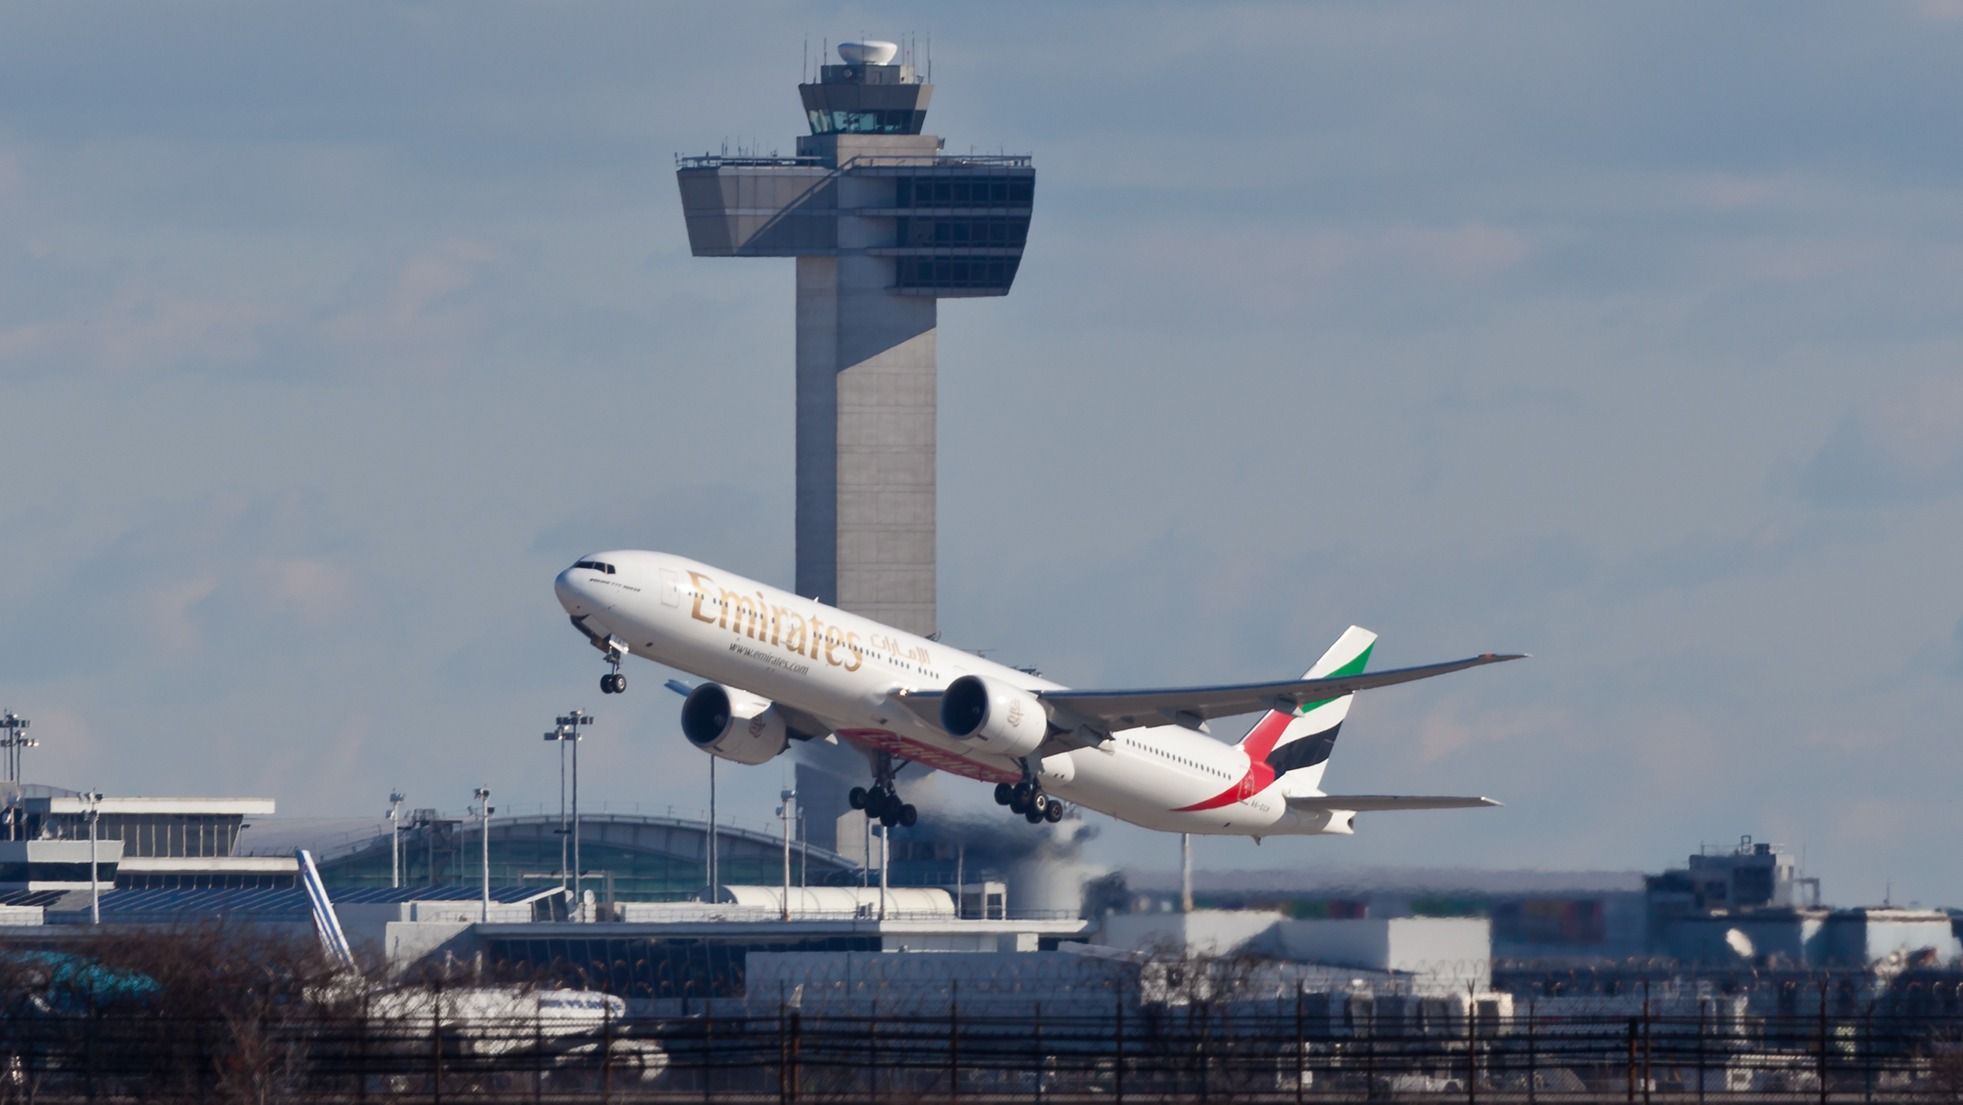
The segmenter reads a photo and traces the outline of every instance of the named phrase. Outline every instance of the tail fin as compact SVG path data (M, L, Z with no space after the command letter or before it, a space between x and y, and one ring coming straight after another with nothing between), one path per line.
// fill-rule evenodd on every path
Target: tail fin
M1353 693L1330 699L1306 703L1292 712L1271 711L1258 720L1239 744L1252 761L1266 762L1274 771L1284 795L1316 795L1340 727L1349 710ZM1374 632L1352 625L1304 675L1306 679L1362 674L1377 638Z

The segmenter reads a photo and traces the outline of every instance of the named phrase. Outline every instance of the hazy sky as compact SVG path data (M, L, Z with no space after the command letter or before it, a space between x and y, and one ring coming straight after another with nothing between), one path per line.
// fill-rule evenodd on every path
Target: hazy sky
M951 148L1035 153L1037 214L1014 294L941 306L941 614L946 637L1082 685L1288 677L1353 620L1379 630L1384 665L1517 648L1535 660L1365 696L1332 760L1332 789L1491 793L1504 811L1366 816L1354 840L1205 841L1207 866L1374 864L1656 868L1745 832L1802 847L1831 900L1963 903L1963 802L1963 142L1963 3L1889 5L170 5L8 4L0 16L0 703L34 719L29 777L121 793L270 795L294 816L374 815L396 785L415 803L461 808L482 782L509 808L556 800L550 717L577 704L601 715L583 760L592 801L700 806L707 763L676 732L677 703L643 664L626 698L598 695L599 660L564 624L549 579L579 553L622 545L672 549L787 585L792 568L792 264L690 258L672 174L675 153L793 147L801 50L828 38L932 33L936 93L928 124ZM1095 847L1107 863L1168 867L1177 843L1108 823ZM783 771L727 770L726 808L766 818Z

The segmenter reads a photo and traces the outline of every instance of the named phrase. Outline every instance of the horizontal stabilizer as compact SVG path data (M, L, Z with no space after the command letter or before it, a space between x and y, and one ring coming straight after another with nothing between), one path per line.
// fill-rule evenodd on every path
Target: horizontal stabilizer
M1286 799L1289 809L1304 812L1331 811L1364 812L1498 807L1502 803L1480 796L1326 795L1290 796Z

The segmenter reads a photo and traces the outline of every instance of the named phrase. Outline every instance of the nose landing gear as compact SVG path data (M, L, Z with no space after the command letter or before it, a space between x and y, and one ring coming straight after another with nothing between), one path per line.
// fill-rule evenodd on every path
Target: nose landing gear
M600 689L607 694L625 693L627 683L626 678L620 671L622 656L618 650L609 649L606 655L611 671L600 678Z

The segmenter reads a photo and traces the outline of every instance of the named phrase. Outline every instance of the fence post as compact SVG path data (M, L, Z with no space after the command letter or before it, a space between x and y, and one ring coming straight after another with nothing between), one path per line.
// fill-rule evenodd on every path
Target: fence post
M1468 1105L1476 1105L1477 1097L1478 1064L1477 1047L1477 1008L1476 993L1469 983L1466 1019L1467 1075L1466 1089Z
M1295 1000L1295 1032L1296 1042L1293 1060L1294 1066L1295 1099L1296 1105L1302 1105L1304 1093L1303 1080L1303 1072L1306 1056L1306 1048L1304 1014L1304 982L1298 978Z
M1529 1105L1537 1105L1538 1064L1536 1003L1530 998L1528 1013L1528 1049L1526 1078L1527 1082L1527 1097Z
M715 1026L713 1006L705 996L703 1007L703 1027L701 1057L701 1082L703 1103L707 1105L711 1098L712 1090L711 1079L714 1067L714 1030Z
M878 991L875 983L868 1003L869 1015L867 1026L869 1036L868 1101L875 1104L879 1099L879 1089L878 1076L880 1069Z
M1827 975L1823 972L1819 984L1820 995L1818 1023L1819 1037L1819 1050L1817 1066L1818 1088L1819 1101L1824 1105L1828 1100L1829 1034L1828 1001L1829 987L1830 983Z
M1198 1063L1200 1105L1206 1105L1209 1100L1210 1066L1210 1058L1208 1050L1208 1035L1210 1024L1209 1010L1204 1003L1197 1003L1200 1015L1200 1027L1196 1042L1196 1051ZM1189 1011L1195 1007L1189 1004Z
M1626 1099L1629 1105L1634 1105L1636 1096L1637 1056L1637 1040L1638 1024L1636 1018L1632 1017L1627 1019L1626 1036L1626 1058L1625 1075Z
M789 1061L790 1069L788 1082L790 1099L793 1103L797 1100L798 1091L801 1041L801 1012L794 1010L789 1013L790 1037L790 1048Z
M546 1055L544 1043L542 1010L534 1001L534 1105L542 1105L543 1093L543 1081L546 1076Z
M1115 999L1114 1051L1115 1059L1113 1066L1114 1078L1114 1098L1117 1105L1124 1105L1124 1077L1126 1058L1125 1031L1125 1009L1123 992L1120 988Z
M1706 1068L1706 1016L1704 1000L1700 997L1696 1053L1697 1105L1704 1105L1708 1078Z
M1366 1086L1365 1100L1374 1100L1376 1096L1375 1054L1376 1050L1375 1013L1375 994L1373 993L1365 1020L1364 1035L1365 1044L1364 1055Z
M615 1036L615 1026L611 1005L607 1004L603 1009L601 1072L601 1105L606 1105L611 1099L612 1055Z
M87 1021L88 1026L85 1041L85 1079L86 1097L90 1102L96 1099L96 1067L97 1035L100 1029L101 1013L92 993Z
M1874 1073L1873 1003L1871 1000L1864 1014L1862 1055L1864 1080L1863 1097L1864 1105L1873 1100Z
M949 1101L959 1101L959 1067L960 1063L959 1042L959 1012L958 979L950 981L949 1034Z
M1645 1105L1650 1105L1653 1080L1652 1066L1653 1044L1652 1032L1653 1016L1650 998L1650 981L1644 978L1644 997L1642 1009L1643 1021L1643 1048L1641 1068L1642 1095Z
M1043 1040L1042 1006L1040 1000L1033 1002L1033 1036L1035 1048L1035 1105L1042 1105L1044 1092L1045 1074L1047 1066Z
M788 1102L790 1096L789 1085L789 1052L788 1017L786 983L784 979L780 979L780 997L777 1021L778 1033L778 1054L779 1092L778 1096L780 1104Z
M442 1066L441 1039L440 1029L442 993L440 983L434 985L432 990L431 1059L431 1097L432 1105L440 1105L441 1101L443 1071Z

